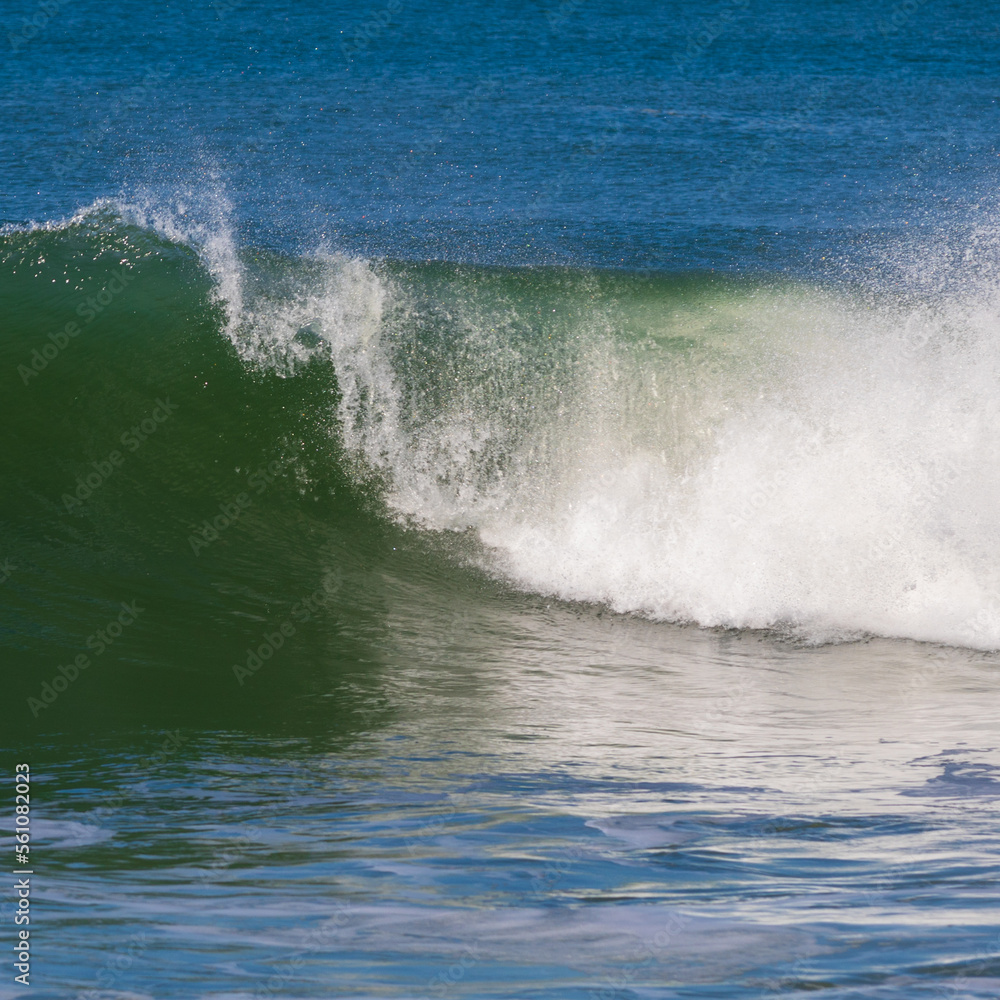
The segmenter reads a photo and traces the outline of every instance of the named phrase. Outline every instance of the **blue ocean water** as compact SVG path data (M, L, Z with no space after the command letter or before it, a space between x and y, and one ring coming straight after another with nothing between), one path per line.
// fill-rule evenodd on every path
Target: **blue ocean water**
M0 9L0 424L0 667L4 766L31 765L31 994L37 998L672 998L988 998L1000 991L1000 920L997 915L998 753L1000 305L997 202L1000 27L991 7L946 0L625 5L577 0L530 4L175 2L7 0ZM12 945L18 901L11 875L0 917ZM6 962L0 998L25 995Z
M553 263L612 267L796 269L896 249L900 242L975 224L994 205L997 31L989 10L959 2L873 4L748 2L630 7L587 2L444 6L405 2L371 6L238 3L148 5L123 2L111 18L86 1L5 9L4 217L9 221L60 219L76 207L135 188L221 189L234 204L240 225L258 244L313 247L319 238L353 253L518 264Z

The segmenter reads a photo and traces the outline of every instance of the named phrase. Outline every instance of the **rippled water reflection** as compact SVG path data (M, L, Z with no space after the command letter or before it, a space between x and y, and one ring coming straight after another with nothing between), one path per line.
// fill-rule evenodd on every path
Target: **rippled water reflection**
M46 957L45 997L103 985L111 997L758 997L820 990L829 997L995 996L1000 984L996 881L1000 757L996 746L995 657L891 641L803 649L762 636L671 627L553 606L507 608L468 617L454 603L422 624L441 641L409 649L407 623L400 614L378 685L342 681L326 699L357 719L359 728L305 740L186 730L175 753L136 768L167 736L155 731L109 741L99 769L93 747L35 762L47 790L37 829L43 940L60 942Z

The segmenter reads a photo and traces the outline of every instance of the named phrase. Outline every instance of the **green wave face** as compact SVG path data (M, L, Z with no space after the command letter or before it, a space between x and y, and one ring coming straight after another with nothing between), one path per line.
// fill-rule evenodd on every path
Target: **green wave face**
M702 626L785 629L814 641L872 632L976 646L997 645L1000 621L987 596L994 587L996 360L990 302L899 302L772 281L372 263L323 254L291 258L237 249L227 232L159 222L101 205L63 226L6 233L0 243L4 449L2 464L4 678L26 726L110 723L180 713L222 723L231 715L275 725L322 702L324 724L360 725L357 699L331 698L332 690L365 690L384 663L436 654L470 622L488 633L548 596ZM31 708L46 683L71 674L80 656L89 662L51 703Z
M1 294L9 321L3 337L4 425L8 430L3 462L2 517L6 559L15 567L4 585L6 682L12 699L21 703L81 654L93 661L71 688L36 717L25 708L26 725L155 717L160 710L221 720L255 703L267 717L277 686L285 702L311 687L311 665L363 660L353 638L306 600L318 592L325 605L332 566L357 573L386 541L384 524L370 515L339 463L331 402L337 389L330 366L313 365L292 380L245 364L221 332L227 321L212 277L193 250L106 215L58 231L12 234L3 241ZM236 684L231 668L296 608L296 671L261 676L253 686ZM133 600L144 610L114 643L105 643L97 633ZM76 321L78 332L66 338L66 322ZM328 553L346 547L333 562Z

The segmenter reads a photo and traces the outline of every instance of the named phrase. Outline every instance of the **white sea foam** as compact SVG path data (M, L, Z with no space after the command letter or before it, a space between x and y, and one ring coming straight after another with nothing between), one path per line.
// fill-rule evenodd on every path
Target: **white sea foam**
M465 331L492 369L487 392L476 386L423 398L395 374L389 354L360 368L337 350L334 360L348 396L392 400L347 430L347 438L391 477L391 502L402 515L430 528L473 528L490 553L489 564L521 586L570 599L604 602L617 610L713 626L787 629L814 641L872 633L988 648L1000 645L997 550L1000 541L998 419L996 312L990 299L871 310L806 288L732 302L726 351L709 365L696 349L685 359L616 339L612 315L597 316L576 332L578 355L556 373L556 391L548 391L522 356L512 361L502 331L492 341L468 322Z
M482 564L521 587L566 599L605 603L617 611L713 626L786 630L812 642L872 633L982 648L1000 647L1000 437L1000 297L990 286L906 298L798 286L672 285L667 281L623 284L624 279L457 272L449 279L415 268L395 279L368 263L326 253L302 260L280 281L249 286L221 200L215 199L196 222L171 210L130 209L136 220L198 246L226 307L227 333L247 360L291 373L302 361L328 356L340 385L339 432L350 450L387 482L387 502L400 518L426 529L471 531L483 545Z

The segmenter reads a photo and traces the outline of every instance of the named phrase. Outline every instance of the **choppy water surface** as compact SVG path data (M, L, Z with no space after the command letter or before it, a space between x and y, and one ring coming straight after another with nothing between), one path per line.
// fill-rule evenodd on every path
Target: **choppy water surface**
M756 997L821 990L833 997L995 996L998 985L995 891L998 764L992 696L996 658L884 641L802 650L749 634L697 632L546 606L511 608L495 597L458 622L451 608L428 609L423 625L442 636L439 655L429 657L405 639L385 655L375 685L333 684L327 698L347 720L337 737L273 740L237 732L188 734L157 763L140 763L171 737L155 732L45 755L44 897L44 932L65 943L45 957L54 996L110 970L121 996L715 996ZM93 772L94 749L105 756L101 774ZM391 631L406 636L405 611Z

